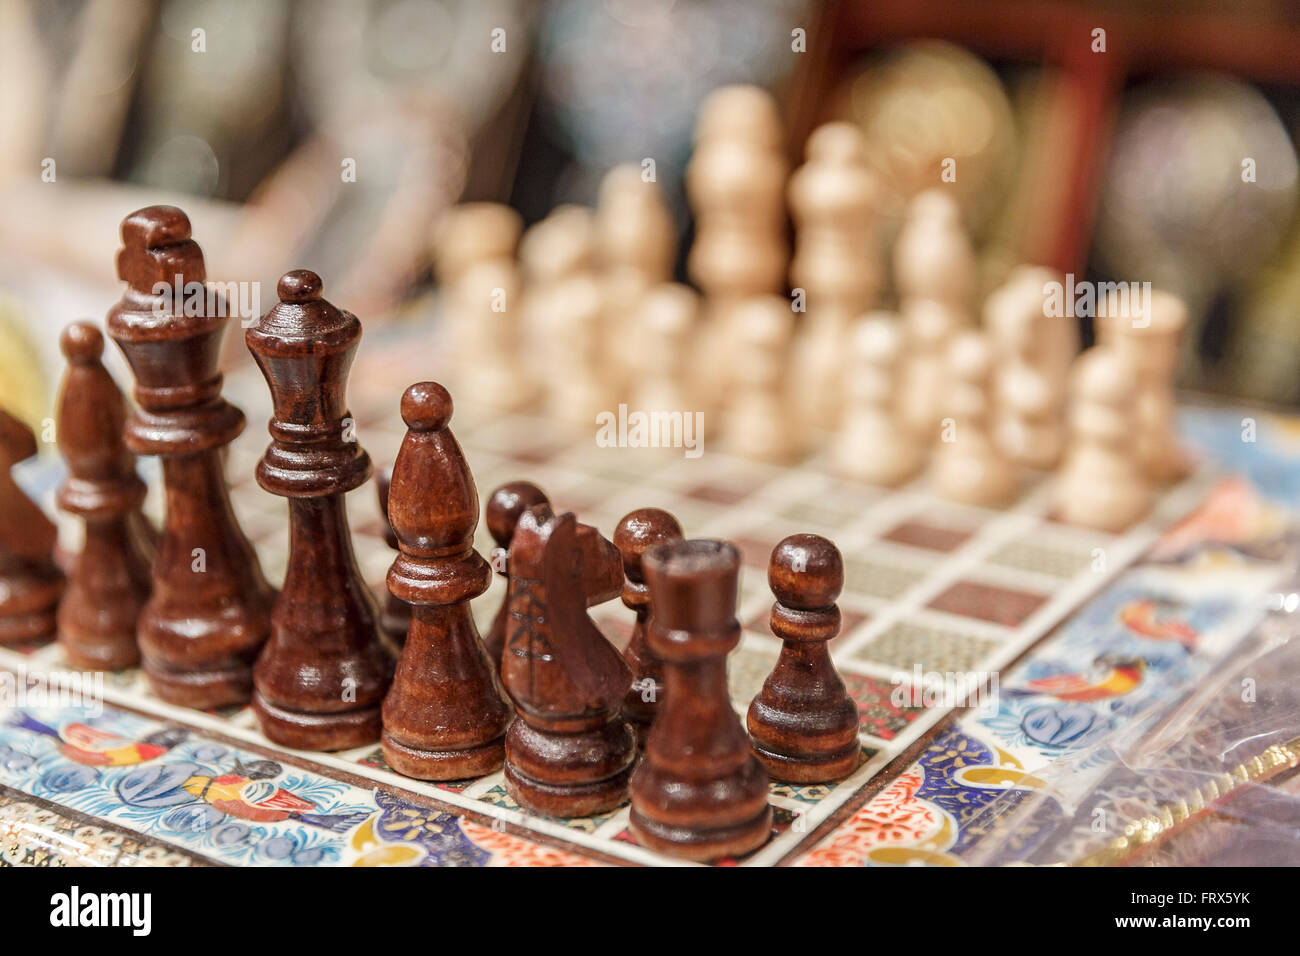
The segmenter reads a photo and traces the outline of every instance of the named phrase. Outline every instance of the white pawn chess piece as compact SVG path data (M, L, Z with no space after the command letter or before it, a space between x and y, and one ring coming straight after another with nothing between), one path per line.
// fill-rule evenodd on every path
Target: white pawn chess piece
M734 454L762 461L779 462L788 460L800 450L796 431L789 422L785 370L785 355L793 329L793 314L787 301L779 296L764 296L745 302L737 308L734 318L735 340L732 344L732 385L727 394L724 428L725 447Z
M685 377L685 361L695 329L699 308L699 297L690 287L674 283L665 283L650 289L641 302L632 336L632 347L628 353L633 361L631 369L632 405L635 409L650 412L694 412Z
M951 384L947 366L947 353L951 342L961 327L959 317L946 305L935 300L919 299L903 303L901 316L905 338L905 344L900 385L902 421L924 442L931 441L943 414Z
M992 369L992 350L984 335L967 329L953 339L946 357L952 384L947 405L950 415L942 422L933 464L933 479L936 492L949 499L978 506L993 507L1007 503L1018 489L1018 476L1015 468L996 448L990 432L990 409L989 394Z
M896 381L898 364L903 348L903 334L898 322L887 313L872 313L860 320L852 334L847 381L847 401L842 422L831 447L831 462L837 472L847 478L888 487L896 486L916 474L923 462L924 448L911 430L902 423L898 414Z
M1055 486L1055 513L1066 523L1112 532L1121 532L1143 517L1151 507L1152 491L1134 451L1134 383L1132 366L1110 347L1098 346L1085 351L1077 360L1070 376L1070 441Z
M527 405L535 397L535 389L519 349L522 333L519 269L512 259L491 259L469 265L454 285L450 304L460 313L457 322L460 334L456 375L467 396L493 408L515 410Z
M1111 292L1104 303L1098 303L1097 325L1099 342L1115 350L1121 359L1132 367L1135 385L1136 453L1149 480L1158 485L1172 484L1189 472L1189 462L1178 440L1174 383L1181 342L1188 319L1187 307L1177 296L1162 290L1152 290L1148 300L1140 306L1133 302L1125 306L1118 291Z
M937 188L924 191L913 198L907 208L903 225L894 248L894 277L900 301L926 299L945 303L960 313L968 314L976 280L975 260L969 239L962 225L960 206L947 190Z

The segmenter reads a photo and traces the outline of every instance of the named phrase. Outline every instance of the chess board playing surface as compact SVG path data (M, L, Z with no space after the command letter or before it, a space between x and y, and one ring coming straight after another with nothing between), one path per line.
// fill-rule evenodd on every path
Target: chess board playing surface
M738 543L744 559L738 615L745 635L728 662L733 701L741 715L776 659L779 643L766 628L772 599L765 580L767 557L775 542L796 531L817 532L833 539L844 554L843 630L830 650L860 709L862 762L852 776L836 785L771 785L776 831L768 844L740 862L749 865L791 862L825 835L826 829L896 777L907 754L949 714L948 706L900 706L891 694L917 673L1001 672L1148 549L1160 531L1201 502L1210 479L1208 466L1164 494L1147 522L1119 536L1066 527L1047 515L1047 479L1030 480L1015 505L999 512L959 506L931 496L922 480L894 492L840 482L814 459L792 468L757 464L710 451L690 459L679 449L598 448L593 432L523 415L501 416L461 398L451 424L469 459L482 503L495 485L523 477L547 489L558 510L573 510L607 534L634 507L657 506L676 514L690 537L724 537ZM138 671L107 675L104 691L117 732L152 732L158 724L188 727L189 738L160 760L119 771L76 764L59 805L141 837L164 861L332 864L351 862L603 862L659 864L674 862L637 846L627 831L627 807L597 818L550 820L519 809L507 796L500 772L477 779L434 784L402 777L385 767L377 744L333 754L283 752L262 738L251 710L200 714L164 704L150 695ZM218 776L270 758L282 768L276 784L309 800L333 822L325 826L293 817L250 825L231 817L138 798L167 782L177 794L189 791L166 773ZM240 371L229 379L227 395L247 411L251 425L231 449L227 465L236 509L271 581L282 577L287 547L286 505L253 482L253 466L264 448L267 402L260 379ZM406 383L438 375L427 352L383 337L360 359L349 390L359 438L380 467L391 463L403 433L396 400ZM379 587L394 553L386 545L373 485L349 496L356 552L366 579ZM55 671L61 654L54 646L0 652L0 664ZM593 617L617 644L626 640L632 614L616 601L592 609ZM24 787L22 772L3 781L8 802L49 798L48 768ZM10 734L5 750L34 775L43 759L13 743L43 736L32 729ZM485 629L505 593L500 578L474 606L480 629ZM49 710L41 724L67 739L59 724L83 719ZM493 546L480 522L477 545L485 555ZM445 835L424 839L422 827Z

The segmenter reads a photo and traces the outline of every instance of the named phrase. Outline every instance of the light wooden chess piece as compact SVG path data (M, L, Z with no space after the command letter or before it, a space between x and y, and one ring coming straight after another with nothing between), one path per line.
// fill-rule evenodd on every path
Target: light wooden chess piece
M724 424L724 436L727 449L738 455L762 461L777 462L788 460L799 451L797 429L792 428L789 420L785 354L793 329L793 314L787 301L779 296L765 296L745 302L734 315L735 339L732 343L731 354L735 380L729 392Z
M1143 309L1130 302L1126 309L1118 292L1111 292L1104 304L1099 302L1097 325L1099 342L1114 349L1122 360L1132 366L1135 387L1136 447L1137 456L1148 479L1158 485L1170 484L1186 476L1189 470L1189 462L1178 441L1174 384L1181 341L1188 319L1187 307L1178 297L1166 291L1153 290Z
M1066 441L1065 407L1067 370L1078 349L1078 335L1074 317L1064 314L1057 316L1047 314L1044 286L1062 278L1050 269L1022 266L1012 271L1006 283L987 298L984 310L985 327L993 339L997 354L994 395L994 438L1002 453L1023 466L1039 469L1052 469L1059 463Z
M631 369L631 406L643 411L687 412L695 411L685 374L686 360L699 313L699 297L690 287L674 283L665 283L650 290L641 301L629 355L633 361Z
M946 406L951 416L943 420L933 466L935 491L951 500L992 508L1007 503L1019 488L1016 468L996 449L991 436L989 398L992 368L992 350L984 335L967 329L952 341L947 357L952 386Z
M832 464L845 477L877 485L895 486L915 475L923 460L924 448L912 431L902 423L897 406L897 371L903 345L903 334L898 322L888 313L873 313L864 317L853 330L847 390L848 398L842 423L831 447Z
M945 400L951 385L947 367L947 354L950 343L961 327L959 316L945 304L932 300L920 299L904 303L901 315L904 341L899 387L901 420L925 443L932 441L943 415Z
M864 135L854 123L834 122L819 127L807 140L805 164L792 175L787 194L796 225L796 251L790 267L792 285L806 294L806 315L796 337L793 379L801 384L795 395L796 411L806 428L833 429L842 407L845 358L843 344L853 320L868 308L879 287L882 272L876 251L875 218L879 187L867 165Z
M1123 531L1144 516L1151 506L1153 492L1134 453L1134 411L1135 385L1131 366L1112 348L1101 346L1086 350L1075 363L1070 380L1070 413L1071 435L1064 462L1059 470L1055 492L1055 512L1067 523L1114 532Z
M685 186L695 218L695 234L687 263L690 276L705 295L706 308L692 376L700 400L709 412L721 404L731 383L726 356L732 341L731 322L735 310L748 298L783 291L788 257L784 192L789 169L784 153L782 121L774 98L760 87L743 85L718 88L705 99L695 128L695 150L685 172Z

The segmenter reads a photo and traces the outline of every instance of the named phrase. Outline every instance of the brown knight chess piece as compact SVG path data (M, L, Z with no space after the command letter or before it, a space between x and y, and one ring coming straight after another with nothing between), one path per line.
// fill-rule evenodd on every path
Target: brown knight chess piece
M470 601L488 589L492 570L472 545L479 514L477 491L464 454L448 426L454 409L449 393L438 383L424 382L410 386L401 399L401 414L408 428L394 466L389 499L389 514L400 551L387 576L389 591L412 606L411 623L391 690L383 703L383 754L388 764L400 773L422 779L453 780L490 773L502 764L511 710L470 614Z
M244 430L244 414L221 397L222 376L217 363L228 320L226 301L205 287L204 258L183 211L171 206L151 206L130 214L121 225L123 247L117 254L117 272L128 288L108 315L107 328L133 369L137 409L128 420L124 437L127 448L138 455L160 455L167 502L165 520L152 573L151 594L137 621L137 637L146 675L154 692L167 702L203 710L246 703L252 691L252 663L268 637L274 592L264 580L255 552L235 521L223 472L222 450ZM176 288L185 292L177 302Z
M137 620L149 594L153 550L133 525L147 490L136 471L135 457L122 444L126 413L123 397L101 361L104 342L100 330L87 322L69 324L59 341L68 366L60 393L57 423L58 445L68 467L68 477L58 492L59 508L84 520L85 542L69 573L67 590L58 610L58 639L68 660L74 667L96 670L116 670L136 665L140 657L136 638Z
M54 563L53 554L57 536L55 526L44 513L14 482L11 473L12 466L38 453L35 436L25 424L0 408L0 645L46 640L54 637L56 628L56 608L64 587L64 575Z
M664 665L664 698L646 744L645 755L632 777L630 827L638 842L655 851L700 862L748 853L762 845L771 836L772 814L768 801L768 775L751 751L749 741L731 705L728 691L726 657L740 642L740 626L735 616L741 555L732 543L713 540L684 540L659 545L644 553L642 561L653 608L646 643Z
M619 711L631 682L631 669L590 618L586 609L620 594L623 581L621 558L616 548L591 526L579 524L571 513L555 516L544 503L523 513L515 530L510 549L510 626L501 666L502 680L515 703L518 716L507 735L505 774L508 793L521 805L538 813L559 817L587 816L612 810L626 799L627 782L636 753L635 735Z

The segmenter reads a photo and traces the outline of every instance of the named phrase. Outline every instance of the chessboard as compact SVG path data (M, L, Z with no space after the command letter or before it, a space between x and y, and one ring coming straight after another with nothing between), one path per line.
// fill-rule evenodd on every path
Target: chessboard
M496 411L458 395L452 425L475 477L481 504L498 484L526 478L546 490L558 512L570 510L608 536L624 513L652 506L674 513L689 536L735 541L743 560L738 611L744 637L727 661L732 702L741 717L776 660L780 645L767 626L772 599L764 577L771 548L788 533L815 532L833 540L844 556L843 625L830 653L859 709L862 758L857 770L839 784L770 784L775 830L767 845L730 865L771 865L795 862L872 794L880 793L949 720L951 707L900 702L899 692L927 675L1003 672L1153 546L1161 531L1196 508L1215 477L1208 461L1161 495L1146 520L1119 535L1087 530L1053 519L1049 475L1030 476L1014 503L999 511L959 505L934 495L922 478L893 491L837 479L816 456L792 465L764 464L708 449L696 458L672 448L608 448L595 443L594 431L531 415ZM103 674L104 713L93 720L54 701L12 711L0 730L0 821L42 820L46 855L81 862L341 865L680 864L637 845L628 829L628 805L594 818L556 819L529 813L509 799L501 771L474 779L435 783L407 778L386 767L378 743L337 753L309 753L278 748L262 736L251 708L196 713L154 698L139 670ZM360 350L348 393L358 438L380 468L391 464L405 432L396 401L407 383L441 376L446 353L435 338L407 331L372 334ZM230 449L226 465L235 510L271 582L282 579L287 552L287 506L253 481L270 410L264 382L247 366L228 376L225 394L247 412L250 425ZM393 558L372 482L348 496L355 550L362 572L378 591ZM78 741L88 725L130 741L153 741L161 758L123 757L120 766L78 762ZM197 782L216 780L247 788L279 788L273 810L231 814ZM0 649L0 667L56 678L64 666L57 644ZM592 608L592 617L616 644L626 643L633 616L617 600ZM480 631L485 632L505 593L498 575L491 589L473 604ZM26 485L53 491L61 476L47 464L28 473ZM76 522L62 518L65 547L76 548ZM494 545L480 521L475 547L486 556ZM147 511L160 512L156 474Z

